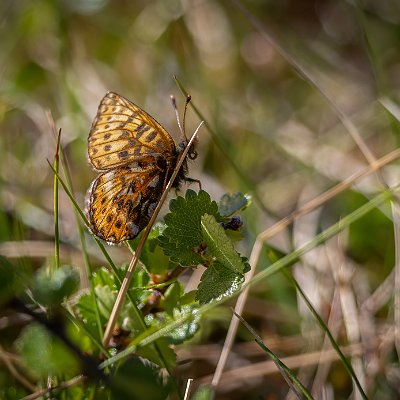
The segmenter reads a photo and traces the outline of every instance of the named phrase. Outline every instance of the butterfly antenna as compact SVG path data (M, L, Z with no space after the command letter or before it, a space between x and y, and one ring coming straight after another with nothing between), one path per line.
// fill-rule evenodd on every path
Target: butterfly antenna
M171 96L171 100L175 113L177 122L181 133L183 137L187 140L188 140L185 127L186 125L186 116L188 105L191 100L191 96L189 94L186 98L185 106L184 110L183 119L183 124L181 124L177 107L176 99L172 94Z
M183 133L186 140L187 140L185 125L186 127L186 116L188 105L191 100L191 96L187 94L186 99L184 111L183 118Z
M175 113L177 122L182 136L186 139L187 139L184 131L182 128L180 121L179 114L178 112L176 100L174 96L172 95L170 96L171 100Z

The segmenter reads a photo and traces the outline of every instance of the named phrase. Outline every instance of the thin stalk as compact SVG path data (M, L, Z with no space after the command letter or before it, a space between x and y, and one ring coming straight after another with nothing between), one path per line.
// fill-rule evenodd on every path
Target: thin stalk
M56 175L54 175L53 188L54 212L54 229L55 241L54 239L55 247L55 269L59 269L60 263L60 248L59 225L59 183ZM57 139L56 150L54 158L54 169L58 174L59 168L59 155L61 132L61 128L58 133Z
M339 356L345 368L349 374L352 378L360 393L363 399L367 400L367 397L355 372L351 364L347 358L341 350L340 347L335 340L329 329L325 323L319 315L297 281L291 276L287 273L284 274L290 282L295 286L303 300L327 336L332 346L335 350Z
M133 275L133 272L137 264L146 240L162 206L183 163L187 155L192 144L193 143L202 124L201 122L200 124L192 136L181 156L169 181L164 191L148 225L139 243L134 256L131 261L120 289L104 334L103 343L106 347L111 337L112 331L115 325L117 317L123 304L125 295L128 290L131 279Z
M301 400L303 395L307 400L314 400L311 394L293 372L291 369L286 366L272 350L268 348L261 338L251 326L245 321L243 317L238 314L232 309L232 312L249 331L253 335L256 342L268 355L274 362L284 378L297 397L297 398Z
M63 188L69 198L77 213L81 218L86 226L88 226L88 222L85 215L79 207L74 198L68 186L60 176L55 171L50 162L49 165L53 172L57 177ZM107 261L116 279L116 284L118 289L122 286L122 281L119 270L112 260L104 246L96 237L95 240ZM132 305L132 311L134 312L137 319L141 324L140 329L144 331L147 327L143 319L142 315L138 309L132 296L128 291L127 295ZM97 308L97 302L96 306Z

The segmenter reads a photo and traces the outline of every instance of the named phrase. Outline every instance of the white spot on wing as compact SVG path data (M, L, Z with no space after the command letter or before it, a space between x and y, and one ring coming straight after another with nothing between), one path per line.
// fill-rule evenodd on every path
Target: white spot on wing
M126 227L130 234L134 237L138 234L139 230L139 227L135 224L132 222L128 222L126 225Z
M152 216L157 205L157 202L153 202L155 203L150 204L148 208L148 216L150 217Z
M112 181L110 180L108 181L106 181L104 185L104 191L107 192L108 192L113 189L114 186Z
M148 185L148 187L153 188L155 188L157 185L159 181L159 177L157 174Z

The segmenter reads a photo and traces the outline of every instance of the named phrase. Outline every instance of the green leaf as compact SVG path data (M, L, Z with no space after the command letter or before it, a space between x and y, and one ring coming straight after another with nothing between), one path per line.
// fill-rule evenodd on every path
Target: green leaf
M117 296L117 292L113 290L108 286L97 285L94 290L96 297L100 314L101 322L106 322L109 318ZM93 300L91 292L90 294L85 294L80 297L77 303L77 307L78 311L82 318L84 322L92 326L92 325L96 323L96 318L95 311L93 307ZM128 303L123 306L122 310L118 319L118 324L122 327L123 314L130 303ZM98 337L97 333L95 336Z
M175 267L177 265L171 262L169 257L163 251L162 247L160 247L158 238L164 230L165 226L161 224L157 224L155 228L153 228L144 248L140 259L146 267L148 271L154 274L165 274L169 270Z
M249 206L251 198L247 195L237 192L231 195L227 194L223 195L218 205L220 216L227 217L231 216L235 213L243 210Z
M138 267L134 270L131 282L129 292L131 296L135 303L139 308L147 302L148 298L152 291L144 288L144 287L149 285L150 278L147 272L142 267ZM130 303L125 303L128 304Z
M99 285L95 287L95 293L98 300L98 305L101 316L102 316L108 320L115 302L117 295L116 291L114 291L108 286L101 286Z
M165 380L162 376L159 368L151 363L141 359L138 357L131 357L124 362L118 369L115 375L110 380L109 385L111 388L111 399L114 400L137 399L144 399L161 400L166 399L170 390L169 383L165 384Z
M175 351L171 348L167 338L161 338L155 341L157 348L153 344L149 344L142 347L137 347L136 354L149 360L156 364L167 368L170 372L176 368L176 359L177 357ZM163 365L160 365L160 353L162 353L162 361Z
M106 285L110 287L111 289L116 290L117 290L117 286L115 282L115 278L114 274L110 272L110 271L103 267L93 272L92 276L93 281L93 285L96 286L100 285L102 286ZM123 268L120 269L123 270Z
M99 335L99 331L97 325L97 320L93 302L93 293L86 293L81 295L78 300L76 304L76 308L82 320L85 325L85 327L91 335L99 341L102 339ZM107 323L107 317L100 313L100 321L103 326Z
M160 238L160 246L164 248L164 253L168 255L170 259L177 263L181 264L183 266L194 266L202 263L203 259L200 255L195 252L196 246L192 248L194 249L181 247L179 245L172 243L163 237L164 238Z
M139 317L131 302L126 302L124 305L120 314L120 326L125 329L131 332L133 336L135 336L143 331L142 324L142 319L139 319ZM147 292L150 293L150 291Z
M66 377L74 376L79 370L79 366L77 361L68 350L65 345L52 335L41 325L32 324L25 328L21 335L17 340L16 345L17 349L29 371L36 375L43 377L47 377L47 375L56 375L65 374Z
M171 262L169 257L165 254L163 250L159 245L158 237L161 235L165 228L165 224L158 222L154 226L151 230L143 248L140 258L141 263L146 267L148 271L154 274L163 274L177 265ZM131 241L127 242L131 250L135 251L142 237L142 233L138 237Z
M215 392L211 385L201 385L195 393L192 398L192 400L213 400L215 395Z
M197 193L192 190L188 190L184 198L180 196L170 201L170 213L165 216L165 221L167 226L159 239L160 245L164 250L164 253L169 256L172 260L185 266L196 265L203 262L202 257L195 251L203 242L201 223L201 217L206 213L212 215L219 220L218 207L216 202L212 201L208 193L202 190Z
M174 319L177 319L187 314L191 314L191 318L169 333L168 338L171 343L175 344L179 344L183 343L192 338L199 329L200 316L198 312L198 305L191 304L193 305L186 305L182 306L180 310L176 308L174 310Z
M117 287L113 275L103 268L93 273L93 284L95 284L94 290L102 324L106 324L109 317L117 295ZM148 298L152 291L148 289L142 289L149 284L149 278L147 272L142 268L135 268L129 290L130 295L138 306L146 303ZM93 306L93 293L85 293L80 296L76 304L77 310L87 328L95 338L99 336L96 330L96 315ZM118 320L118 325L134 333L140 332L140 328L142 323L134 309L131 302L125 302L120 313ZM120 269L124 273L126 267Z
M186 292L180 299L181 306L186 305L193 305L193 303L195 303L196 292L198 291L194 290L191 290L193 291Z
M233 293L239 289L241 284L244 280L244 274L237 272L216 261L208 267L201 277L201 281L198 287L196 298L202 305L210 302L213 300L218 300Z
M179 309L180 305L179 301L183 292L183 288L179 282L175 282L169 286L164 295L164 299L162 303L163 306L165 310L169 315L173 315L173 309L178 307Z
M183 323L177 328L173 329L166 334L165 337L171 344L180 344L193 337L196 332L198 331L199 327L200 316L198 312L198 304L187 304L173 310L173 315L172 317L165 312L159 313L155 316L153 313L146 316L146 325L154 327L160 327L169 321L175 320L186 315L191 315L190 319ZM193 299L193 295L189 296Z
M236 273L243 273L246 268L246 266L239 254L235 250L231 240L229 239L224 230L217 222L214 216L207 214L201 217L201 225L203 238L208 247L208 252L214 256L217 260L227 268Z
M79 283L79 273L74 267L66 266L55 270L51 276L46 268L42 268L35 274L31 289L34 297L39 303L48 306L58 306L66 298L72 294L77 290Z

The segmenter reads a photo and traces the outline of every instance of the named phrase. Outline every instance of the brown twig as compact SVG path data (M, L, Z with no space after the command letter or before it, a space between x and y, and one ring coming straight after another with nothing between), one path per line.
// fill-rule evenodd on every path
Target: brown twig
M134 271L144 246L146 240L164 202L181 167L193 143L202 124L202 121L192 136L183 152L167 185L153 214L147 227L139 243L135 253L130 263L113 307L103 338L103 345L107 346L111 337L116 321L123 304L126 293L128 289Z
M24 387L33 392L37 390L37 389L29 380L19 373L19 372L6 354L4 350L0 344L0 358L3 362L14 378L20 382Z
M82 382L87 378L83 375L79 375L54 387L50 388L46 388L35 392L29 395L22 398L21 400L34 400L44 396L53 392L57 390L60 390L68 388L76 385Z
M221 384L226 385L237 383L237 384L241 384L251 378L273 374L278 372L276 365L273 361L263 361L265 362L254 363L225 372L222 377ZM281 358L281 361L287 365L290 369L296 369L302 366L310 365L314 365L320 362L322 363L334 361L339 359L337 352L333 349L331 349L323 352L317 351L300 355L285 357ZM363 350L363 347L361 343L346 346L342 349L344 354L354 356L362 354ZM207 384L212 380L213 376L209 375L202 378L197 381L198 384Z

